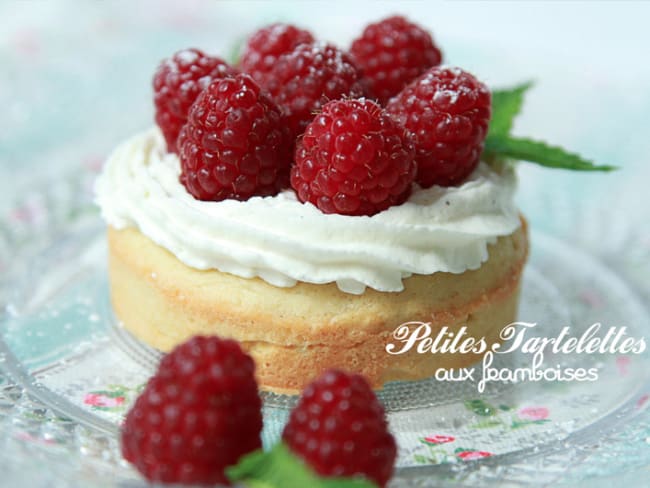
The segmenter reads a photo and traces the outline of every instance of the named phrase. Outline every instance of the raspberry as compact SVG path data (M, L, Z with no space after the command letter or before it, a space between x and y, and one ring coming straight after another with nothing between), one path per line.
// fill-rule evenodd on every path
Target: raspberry
M290 53L280 57L268 77L265 87L271 94L282 109L292 134L296 137L303 133L305 128L323 104L330 100L346 97L356 98L365 95L364 85L361 81L361 74L353 64L348 55L330 44L301 44Z
M228 198L246 200L254 195L266 196L275 194L287 186L290 160L290 139L282 120L280 110L249 75L241 74L234 77L215 80L199 96L190 109L187 123L181 131L178 140L181 164L181 181L189 192L197 199L218 201Z
M244 49L239 65L240 69L250 75L264 88L266 82L266 78L281 55L289 53L297 46L304 43L312 43L314 39L311 33L288 24L272 24L255 32L248 40Z
M396 442L388 430L383 408L367 382L362 376L337 370L329 370L318 379L306 387L297 405L293 410L283 432L283 440L293 452L304 460L319 474L325 476L347 476L362 475L383 487L391 477L396 456Z
M365 99L353 100L335 100L324 105L322 111L308 126L296 149L295 162L291 174L291 183L300 201L312 203L325 213L336 213L348 215L372 215L394 205L402 203L408 197L416 171L413 145L404 129L400 126L376 103Z
M403 87L430 68L441 63L441 53L434 43L430 34L423 29L400 16L393 16L376 23L367 26L360 37L352 42L350 53L358 67L362 69L370 90L383 105L389 98L397 94Z
M219 58L208 56L198 49L187 49L178 52L160 64L153 78L155 112L155 120L162 132L166 141L169 152L177 152L176 141L181 128L186 121L189 109L199 94L212 80L234 74L234 70Z
M223 470L228 466L235 464L242 455L261 447L262 416L260 399L254 373L255 366L251 357L244 353L235 341L209 337L197 336L177 347L163 358L156 373L150 380L126 417L122 432L122 455L130 462L151 482L201 484L228 483Z
M412 135L415 142L418 171L417 181L422 187L427 188L433 185L450 186L460 183L473 171L479 162L487 132L491 111L491 96L487 87L470 74L457 68L433 68L409 85L388 103L387 111L403 124Z

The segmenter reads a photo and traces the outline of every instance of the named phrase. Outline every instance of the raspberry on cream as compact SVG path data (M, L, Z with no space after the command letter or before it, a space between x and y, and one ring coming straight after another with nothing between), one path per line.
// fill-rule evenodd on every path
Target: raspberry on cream
M250 74L254 80L263 85L265 80L269 75L280 56L290 53L294 48L301 44L314 42L314 37L310 32L289 24L276 23L262 28L253 33L248 39L245 46L238 66L241 71Z
M165 138L169 152L177 152L176 141L182 127L187 120L188 112L192 104L201 92L211 81L236 74L234 70L220 58L207 55L198 49L186 49L177 52L171 57L162 61L158 67L153 79L155 114L156 123L160 127Z
M240 74L215 80L201 92L189 110L187 123L182 127L177 141L178 151L181 163L181 182L196 199L217 201L228 199L246 200L254 195L263 196L275 194L287 185L289 176L290 150L293 144L283 123L280 109L248 74Z
M319 42L299 45L292 51L279 57L273 68L261 84L270 94L277 104L282 107L287 123L294 137L300 136L319 110L326 101L344 98L356 98L366 95L366 87L362 80L362 74L353 63L349 55L331 44Z
M291 175L291 184L301 202L311 202L326 214L337 213L343 215L373 215L393 205L398 205L405 201L410 193L417 169L414 159L414 146L404 128L396 122L375 102L365 99L334 100L325 104L322 110L307 127L298 143Z
M409 130L414 137L418 170L417 183L426 188L433 185L450 186L462 183L476 167L480 160L483 149L491 114L491 95L487 86L469 73L458 68L436 67L429 70L407 86L387 104L387 111Z
M198 269L214 269L246 278L258 277L275 286L290 287L299 281L317 284L335 282L342 291L359 295L368 287L384 292L397 292L403 289L402 279L414 274L430 274L442 271L457 273L479 268L488 257L487 245L495 242L498 236L510 235L521 225L513 199L516 183L514 172L508 168L500 174L482 162L461 186L446 188L435 186L425 190L416 186L406 203L389 208L371 217L324 214L313 205L300 203L291 189L269 197L253 197L246 201L227 200L219 202L200 201L191 196L179 181L180 165L178 157L166 151L165 142L159 130L155 128L138 135L123 143L112 153L96 183L96 200L107 223L117 229L134 227L189 266Z
M442 59L442 54L434 42L430 33L402 16L392 16L366 26L361 35L352 42L350 49L350 53L357 66L363 70L364 78L368 85L371 92L383 106L392 97L398 94L407 84L430 68L439 65Z

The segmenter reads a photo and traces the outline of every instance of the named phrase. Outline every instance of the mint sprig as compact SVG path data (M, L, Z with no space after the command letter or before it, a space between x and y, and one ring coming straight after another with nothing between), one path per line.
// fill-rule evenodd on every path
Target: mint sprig
M514 119L520 111L523 104L525 92L534 84L531 82L527 82L509 89L495 90L492 91L492 113L489 126L488 137L493 136L503 136L510 134Z
M244 51L246 41L246 37L239 37L231 44L229 49L228 54L225 59L233 67L238 65L240 61Z
M614 166L596 164L588 159L557 146L528 138L512 137L510 133L515 118L521 109L526 91L532 86L531 81L508 89L496 90L492 91L492 114L485 143L483 155L485 160L489 162L497 162L506 159L520 160L535 163L546 167L580 171L609 171L618 169Z
M494 136L486 139L484 151L487 156L491 155L532 162L547 167L583 171L608 171L616 169L616 166L602 165L597 165L577 154L569 152L558 146L553 146L541 141L536 141L526 138L517 138L506 135L504 136Z
M305 487L316 488L377 488L374 484L366 480L353 478L321 478L310 469L303 462L290 452L286 445L280 442L268 451L257 450L243 457L237 465L227 468L226 473L229 479L233 482L238 481L251 488L301 488Z

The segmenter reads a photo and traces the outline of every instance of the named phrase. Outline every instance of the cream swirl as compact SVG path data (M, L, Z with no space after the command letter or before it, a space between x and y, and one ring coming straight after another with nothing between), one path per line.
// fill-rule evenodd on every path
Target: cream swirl
M403 291L403 279L413 274L431 274L437 272L459 273L479 267L488 257L487 246L499 236L511 234L520 224L513 196L517 180L511 170L498 173L482 162L466 182L457 187L415 188L408 201L372 216L355 217L324 214L313 205L300 203L290 189L272 197L254 197L244 202L233 200L209 202L195 200L179 182L180 166L177 156L166 152L163 138L157 129L152 129L121 144L109 158L95 185L96 200L107 223L117 229L134 227L190 267L201 269L214 269L246 278L258 277L275 286L290 287L298 281L318 284L335 282L342 291L359 295L368 287L385 292Z

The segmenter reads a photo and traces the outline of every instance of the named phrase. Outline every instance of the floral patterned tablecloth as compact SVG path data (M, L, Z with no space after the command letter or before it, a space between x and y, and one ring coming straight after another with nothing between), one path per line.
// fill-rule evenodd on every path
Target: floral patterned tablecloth
M3 230L26 224L38 225L46 204L29 189L56 178L83 172L90 180L112 148L125 137L152 124L150 76L159 60L181 47L195 46L229 58L247 33L262 23L280 20L295 22L344 47L366 22L401 11L432 30L448 63L463 66L496 87L533 79L536 83L514 132L539 136L572 148L603 163L621 166L614 174L574 174L521 164L519 201L532 226L596 257L623 278L647 305L650 301L650 166L647 162L650 151L650 65L645 60L650 39L646 24L650 14L650 3L641 2L372 2L229 2L150 0L134 2L18 1L6 0L0 4L0 213L0 277L11 261L12 247ZM0 445L9 455L0 458L0 468L7 473L5 480L21 480L24 486L52 486L32 467L57 455L57 435L76 429L26 395L4 376L0 376L0 434L16 419L16 405L27 415L20 422L42 421L41 415L51 420L52 434L31 438L27 427L23 438L4 438ZM634 451L650 449L650 428L637 426L626 453L609 453L605 444L583 454L610 464L630 466L626 474L617 473L617 482L646 487L648 465L634 463ZM552 421L553 414L546 405L497 406L493 416L478 420L513 428ZM422 457L450 457L469 460L490 455L440 431L422 438ZM82 400L90 409L118 411L133 391L116 387L87 392ZM80 464L66 468L57 463L54 477L73 486L88 475ZM607 307L607 297L587 287L579 293L586 307ZM563 467L553 481L571 483L573 470ZM606 468L589 486L610 486Z

